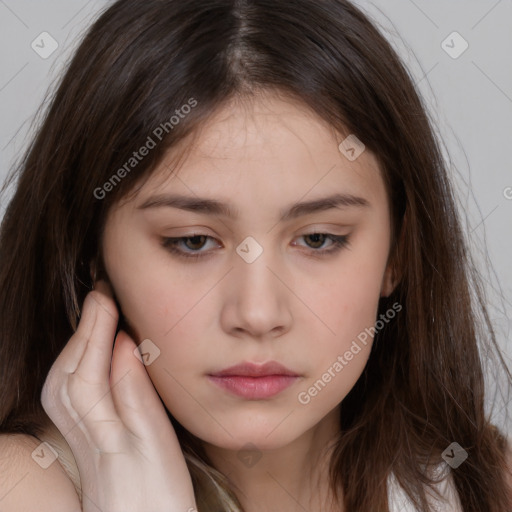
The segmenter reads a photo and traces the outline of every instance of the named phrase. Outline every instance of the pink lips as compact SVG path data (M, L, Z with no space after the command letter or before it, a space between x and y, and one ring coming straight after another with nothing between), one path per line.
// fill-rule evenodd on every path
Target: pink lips
M246 362L225 369L214 374L208 375L209 379L216 384L226 390L238 396L248 399L255 400L269 398L277 394L285 389L295 382L299 375L273 360L262 365Z

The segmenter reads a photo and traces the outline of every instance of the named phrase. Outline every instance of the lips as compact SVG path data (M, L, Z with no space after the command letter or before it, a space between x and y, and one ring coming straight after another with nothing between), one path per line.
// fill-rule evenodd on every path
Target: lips
M219 372L208 375L209 380L217 386L230 393L247 400L259 400L268 399L278 394L293 384L301 376L279 363L272 361L262 365L249 362L245 362L225 369Z
M275 375L299 377L299 375L276 361L271 361L263 364L259 364L248 362L244 362L230 367L210 375L218 377L234 376L257 377L261 377Z

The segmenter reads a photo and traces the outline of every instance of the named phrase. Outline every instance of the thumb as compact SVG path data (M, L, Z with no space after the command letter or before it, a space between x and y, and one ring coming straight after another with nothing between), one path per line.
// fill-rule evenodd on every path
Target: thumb
M116 338L112 357L110 381L112 396L116 409L123 422L130 431L142 437L146 437L149 432L157 432L163 428L169 429L170 423L164 407L144 366L138 354L138 349L136 344L133 340L125 331L120 330Z

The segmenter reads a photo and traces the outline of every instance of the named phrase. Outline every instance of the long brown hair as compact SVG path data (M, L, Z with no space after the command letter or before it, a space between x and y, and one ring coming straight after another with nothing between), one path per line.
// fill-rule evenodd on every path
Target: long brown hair
M301 100L342 134L355 134L378 158L391 200L394 241L390 257L399 283L391 296L381 302L381 313L396 301L404 310L376 334L368 364L354 387L340 405L342 429L331 464L331 489L342 492L346 512L388 511L386 478L392 473L421 511L428 511L424 485L430 482L426 469L442 462L441 454L454 440L470 455L452 474L464 512L504 512L510 505L506 481L506 437L491 423L484 409L484 376L478 347L499 353L480 282L471 262L439 144L411 79L391 46L362 12L346 0L120 0L106 9L86 34L51 101L37 133L16 171L17 187L3 218L0 236L0 431L40 436L47 417L40 403L41 389L51 365L76 328L85 296L92 288L90 264L100 263L100 240L107 212L148 178L167 150L188 135L232 96L246 97L260 89L272 89ZM226 479L212 467L198 443L170 414L190 466L201 512L208 510L216 495L224 510L242 510ZM150 136L156 144L146 156L127 165L136 150L146 144ZM170 119L192 99L197 103L175 122Z

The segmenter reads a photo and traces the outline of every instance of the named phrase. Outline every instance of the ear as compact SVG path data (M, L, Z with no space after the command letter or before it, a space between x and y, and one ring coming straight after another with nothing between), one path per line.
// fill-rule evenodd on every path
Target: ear
M101 252L98 251L98 254L91 260L90 265L90 274L93 284L98 280L104 280L112 286L108 275L105 269Z
M402 278L403 260L402 254L407 230L408 220L407 210L405 210L402 220L399 234L388 258L387 266L383 278L381 288L381 297L389 297L393 292Z
M95 259L91 261L90 266L90 275L94 285L97 279L97 270L98 272L97 266L97 262Z
M381 297L389 297L396 287L398 283L398 279L396 278L396 274L394 268L393 262L389 261L383 277L381 288Z

